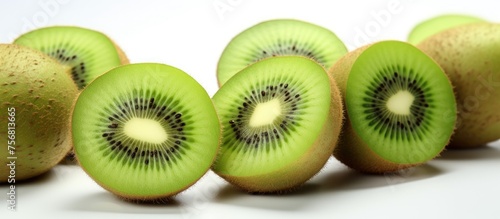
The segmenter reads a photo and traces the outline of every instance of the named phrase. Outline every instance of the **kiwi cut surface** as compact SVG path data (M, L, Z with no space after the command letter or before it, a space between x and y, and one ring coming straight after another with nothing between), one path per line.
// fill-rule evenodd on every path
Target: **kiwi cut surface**
M453 131L456 120L456 103L451 84L441 68L430 58L418 49L407 43L396 41L383 41L357 49L342 58L328 71L339 83L339 88L344 99L346 110L346 121L340 143L335 149L334 156L349 167L366 173L381 173L395 171L423 163L439 155L447 144Z
M219 146L221 129L215 109L210 98L204 89L192 78L181 70L166 65L150 63L131 64L118 67L97 78L82 91L75 105L72 121L74 147L77 159L85 171L100 185L113 193L130 200L153 200L166 198L182 191L194 183L208 171L215 158Z
M325 69L315 62L307 58L295 56L283 56L265 59L249 66L241 71L224 84L214 96L213 100L219 115L223 128L221 151L213 167L214 172L233 184L249 192L268 193L287 191L300 185L318 172L324 165L330 156L336 144L342 123L342 107L338 89L335 82L328 75Z
M63 67L56 61L50 57L38 51L20 45L0 44L0 109L2 113L0 117L0 138L3 142L0 152L0 182L16 182L37 176L46 172L60 161L71 148L70 139L70 115L74 99L78 92L77 88ZM12 161L16 164L8 166ZM14 177L9 178L10 174Z
M24 34L17 38L14 42L16 44L27 46L41 51L55 58L61 63L69 68L73 79L79 89L83 88L90 82L98 76L115 67L129 62L124 52L108 37L102 33L85 28L69 26L54 26L52 27L40 28Z
M484 19L474 16L462 14L446 14L435 17L431 18L422 22L415 26L413 30L410 33L408 37L408 42L416 45L431 36L445 30L463 25L474 23L482 22L486 22Z
M269 57L285 55L297 55L311 58L327 69L338 59L347 53L347 49L342 41L331 31L317 25L302 21L289 19L278 19L263 22L249 28L234 37L224 50L218 63L217 70L217 76L220 87L235 74L247 66L258 61Z
M459 121L455 132L450 143L449 148L470 148L483 146L490 142L500 139L500 30L500 24L496 24L483 22L465 25L447 30L428 38L416 46L422 50L435 60L444 70L451 80L456 94L459 116Z

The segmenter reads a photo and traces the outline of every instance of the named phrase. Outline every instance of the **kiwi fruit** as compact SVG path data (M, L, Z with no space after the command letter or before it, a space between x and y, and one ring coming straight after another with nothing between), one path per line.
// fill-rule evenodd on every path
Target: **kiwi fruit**
M224 50L219 60L217 67L217 75L219 86L223 85L232 76L247 66L258 61L269 57L285 55L296 55L309 57L328 69L333 62L347 53L347 49L342 41L331 31L320 26L299 20L285 19L277 19L263 22L253 26L245 30L233 38Z
M64 68L54 59L38 51L23 46L7 44L0 44L0 110L2 114L0 118L0 138L4 146L0 152L0 183L19 181L34 177L46 172L63 159L65 155L70 149L70 116L74 98L77 94L77 88Z
M428 19L420 23L413 28L408 37L408 42L415 45L419 43L428 37L445 30L455 27L467 24L481 22L486 22L484 19L474 16L463 14L445 14L439 16Z
M220 152L212 168L214 172L229 182L245 191L252 193L280 193L289 191L296 188L305 182L319 171L330 157L337 142L342 123L342 104L336 84L323 67L308 58L297 56L282 56L264 59L245 68L230 79L220 88L212 98L220 118L223 129L222 140Z
M124 52L108 37L104 34L90 29L71 26L53 26L37 29L26 33L15 39L14 44L22 45L39 50L53 57L66 67L70 69L71 76L79 89L83 88L90 82L98 76L115 67L129 62Z
M471 148L485 145L489 142L500 139L500 67L500 24L487 23L485 22L465 25L450 29L432 36L421 42L416 46L434 59L444 70L452 82L456 94L459 116L459 121L455 132L450 143L449 148Z
M86 173L101 186L120 197L134 201L151 201L167 199L192 185L208 171L214 160L220 144L221 128L213 103L205 90L191 77L183 71L167 65L150 63L124 65L113 69L97 78L82 91L76 102L72 117L72 134L76 158Z
M439 155L448 143L456 122L456 103L451 83L438 64L413 45L398 41L382 41L356 49L345 56L332 66L329 72L337 81L345 105L346 120L339 143L334 152L334 156L340 161L348 166L361 172L377 174L392 172L419 165Z

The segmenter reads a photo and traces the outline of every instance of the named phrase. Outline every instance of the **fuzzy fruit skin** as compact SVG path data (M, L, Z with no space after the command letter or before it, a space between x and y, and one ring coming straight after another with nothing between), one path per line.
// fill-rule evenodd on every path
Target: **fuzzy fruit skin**
M116 50L119 56L120 61L121 65L131 64L130 63L130 61L127 56L123 49L116 44L115 42L110 39L113 43Z
M361 172L371 174L380 174L387 173L409 168L414 166L418 166L420 164L398 164L384 159L370 149L355 132L350 122L348 120L344 126L344 127L339 144L342 145L335 148L333 156L347 166Z
M414 166L416 164L400 164L391 162L384 159L371 150L367 145L355 132L349 119L346 108L344 112L345 122L340 137L338 146L335 149L333 153L334 157L347 166L360 172L377 174L396 171ZM355 50L349 53L340 59L329 69L328 74L336 79L341 95L345 97L347 86L348 77L355 60L360 56L362 52L372 45L366 45ZM346 106L345 99L343 99L343 105Z
M302 157L291 165L271 173L248 177L234 177L215 172L220 176L229 182L250 193L282 193L293 190L304 183L316 174L326 163L337 144L343 124L343 108L342 99L337 84L333 78L329 76L330 81L331 99L331 104L327 120L323 126L322 131L314 143Z
M452 82L457 99L458 113L457 127L448 148L469 148L478 147L500 138L500 40L500 24L484 23L475 23L451 29L432 36L421 42L417 47L434 59L444 70Z
M39 175L47 171L58 163L64 157L71 147L69 134L70 126L70 115L71 107L78 91L70 76L58 62L42 53L22 46L14 45L0 44L0 111L2 115L0 119L0 139L7 145L8 134L7 129L9 120L7 114L9 108L15 107L15 141L16 171L15 180L19 181ZM7 146L0 153L0 183L7 182L10 169L6 164L10 162Z

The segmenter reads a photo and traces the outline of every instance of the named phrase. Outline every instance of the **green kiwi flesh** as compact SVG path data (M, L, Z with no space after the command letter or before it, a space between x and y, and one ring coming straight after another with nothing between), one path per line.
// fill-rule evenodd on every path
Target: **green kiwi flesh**
M407 43L396 41L384 41L362 47L341 58L329 71L337 81L346 106L346 121L340 143L335 149L334 156L349 167L367 173L382 173L395 171L423 163L439 155L447 144L453 131L456 120L456 104L451 84L441 68L430 58L415 47Z
M487 22L483 19L478 17L462 14L446 14L435 17L431 18L422 22L415 26L413 30L410 33L408 37L408 42L415 45L421 42L428 37L445 30L455 27L467 24L481 22Z
M217 76L220 87L235 74L247 66L257 61L270 57L284 55L298 55L308 57L320 63L323 67L328 68L339 58L347 53L347 49L342 41L331 31L317 25L302 21L289 19L277 19L260 23L249 28L234 37L224 50L218 63L217 70Z
M52 27L40 28L24 34L17 38L14 42L16 44L27 46L41 51L55 58L64 65L71 69L71 75L80 90L98 76L111 69L122 64L127 64L128 60L122 50L109 38L105 35L99 32L85 28L69 26L54 26Z
M54 59L38 51L18 45L0 44L0 109L2 113L0 117L0 138L3 142L4 147L0 151L0 183L5 182L19 181L37 176L46 172L60 161L71 148L70 139L69 124L71 109L74 99L78 92L77 88L64 68ZM15 173L11 173L12 165L8 166L11 162L15 162ZM10 175L15 176L9 179Z
M470 148L482 146L492 141L500 139L500 78L500 24L484 23L474 23L450 29L435 35L421 42L416 46L426 53L436 61L440 65L451 80L455 90L457 100L459 116L459 121L455 132L450 143L449 148Z
M124 65L113 69L97 78L82 91L75 105L72 120L72 133L76 158L88 175L104 188L125 199L147 201L167 198L180 192L192 185L208 171L214 160L219 147L221 129L216 111L210 98L204 89L191 77L179 69L161 64L143 63Z
M325 69L314 61L303 57L295 56L281 56L262 60L245 68L225 83L213 97L214 103L219 115L223 129L221 151L212 169L219 175L231 183L248 192L264 193L285 192L297 187L302 184L318 172L324 165L331 155L338 139L342 123L342 107L338 89L335 82L328 75Z

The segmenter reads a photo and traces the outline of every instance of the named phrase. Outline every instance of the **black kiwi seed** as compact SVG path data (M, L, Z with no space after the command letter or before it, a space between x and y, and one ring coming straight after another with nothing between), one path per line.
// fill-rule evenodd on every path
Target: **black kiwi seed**
M410 79L401 75L399 72L395 71L389 76L383 76L382 82L377 86L372 88L372 90L367 92L367 97L363 99L366 101L363 105L367 107L371 107L372 110L365 110L366 115L365 118L370 122L369 124L373 124L383 123L388 126L375 126L379 129L383 127L390 130L391 134L393 132L412 130L421 126L426 113L426 110L429 106L423 91L421 88L417 87L418 81L414 79ZM402 89L409 91L415 98L414 103L411 107L410 111L411 115L395 115L391 112L381 105L378 104L386 101L394 94L395 91L399 91L399 89L391 89L392 86L403 86ZM414 124L416 127L404 125L406 124ZM412 118L416 121L415 123L411 122ZM404 82L409 81L408 84Z
M79 89L81 89L86 86L86 82L85 78L86 70L85 63L81 62L77 63L73 63L77 60L77 55L71 54L66 54L66 50L62 49L56 49L55 52L48 52L46 53L58 60L63 64L72 66L71 69L71 75L73 79L77 85Z
M114 151L118 150L124 152L117 156L126 156L130 162L140 161L147 165L153 162L158 162L171 161L167 154L177 153L179 152L183 153L184 142L187 138L183 128L187 125L183 120L181 112L172 110L156 101L163 98L151 97L146 98L140 97L135 97L130 101L126 101L119 105L114 107L121 114L111 113L105 117L107 122L104 124L101 136L108 142L109 150ZM158 145L145 142L139 144L143 146L129 147L123 145L137 145L137 141L127 136L122 134L114 136L124 126L128 119L132 118L142 110L147 111L153 111L153 114L158 116L150 119L162 119L166 122L160 122L169 133L171 133L175 141L167 141ZM141 157L145 157L146 159L137 160ZM164 156L166 159L159 159ZM154 148L151 150L146 148ZM166 155L161 151L165 151Z
M279 43L274 46L271 46L271 47L270 51L263 50L261 54L253 59L251 63L257 62L258 61L269 57L273 57L285 55L290 55L290 54L308 57L316 60L317 62L322 63L324 62L323 57L315 57L312 51L307 50L303 49L297 49L297 45L293 44L285 44Z
M275 139L279 139L281 134L286 134L288 124L295 124L295 119L294 114L301 102L299 93L292 89L290 89L288 84L279 83L281 84L270 84L259 89L250 91L247 96L243 97L244 101L240 104L244 107L240 108L239 109L238 113L234 119L229 120L229 124L237 140L253 148L257 148L261 144ZM284 106L285 111L283 116L275 121L276 122L268 127L251 128L245 125L249 121L252 112L247 109L253 109L258 103L270 101L276 97L279 98ZM250 132L242 130L246 129L252 130ZM259 100L255 102L250 100Z

